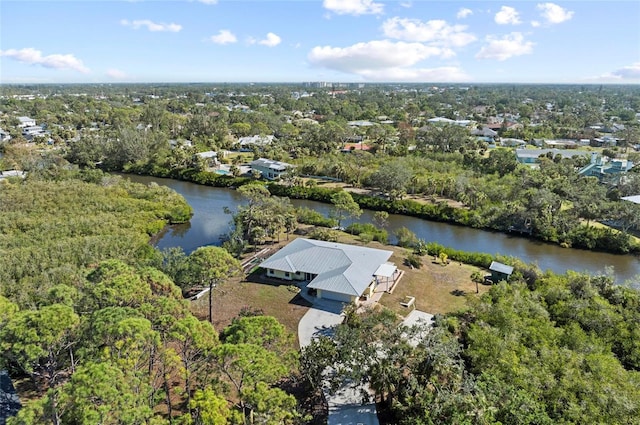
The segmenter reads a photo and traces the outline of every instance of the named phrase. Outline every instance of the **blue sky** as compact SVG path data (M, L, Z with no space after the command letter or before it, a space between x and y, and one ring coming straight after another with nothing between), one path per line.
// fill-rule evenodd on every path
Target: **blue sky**
M456 82L473 83L496 82L533 83L640 83L640 1L465 1L290 0L286 1L256 0L157 0L105 1L83 0L56 1L2 0L0 4L0 83L169 82Z

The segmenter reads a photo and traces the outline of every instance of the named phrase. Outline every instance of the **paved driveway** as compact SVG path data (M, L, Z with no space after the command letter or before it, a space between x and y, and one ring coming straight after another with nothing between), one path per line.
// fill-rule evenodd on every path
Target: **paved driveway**
M314 337L323 336L321 335L331 336L332 327L342 322L343 318L341 314L331 311L315 308L310 308L308 312L303 316L299 323L298 330L298 335L301 348L309 345Z
M379 425L375 403L361 404L362 400L361 389L346 385L334 394L325 391L325 395L329 408L328 425ZM332 336L333 327L343 321L343 317L340 313L341 306L337 304L333 305L325 302L309 309L299 322L298 333L301 348L310 344L313 338L324 335Z

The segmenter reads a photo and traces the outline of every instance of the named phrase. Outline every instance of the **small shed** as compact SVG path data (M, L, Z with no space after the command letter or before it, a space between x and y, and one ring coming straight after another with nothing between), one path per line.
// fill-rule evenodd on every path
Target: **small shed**
M507 281L513 272L514 268L510 266L500 263L496 261L492 261L492 262L489 268L491 272L491 280L494 284L503 280Z

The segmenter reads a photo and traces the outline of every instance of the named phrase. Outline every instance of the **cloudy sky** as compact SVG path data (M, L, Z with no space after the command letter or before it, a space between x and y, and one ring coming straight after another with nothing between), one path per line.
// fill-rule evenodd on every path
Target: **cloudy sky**
M520 0L508 2L496 1L459 1L293 0L283 1L261 0L112 0L108 1L78 0L56 1L2 0L0 7L0 83L145 82L292 82L315 81L352 82L440 82L603 83L640 83L640 0L602 1L596 0L553 2Z

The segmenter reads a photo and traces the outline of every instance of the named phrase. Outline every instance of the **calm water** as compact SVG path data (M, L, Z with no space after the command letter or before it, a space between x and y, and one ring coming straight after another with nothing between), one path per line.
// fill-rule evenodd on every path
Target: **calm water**
M619 284L630 280L635 287L640 287L640 260L636 257L628 255L624 256L564 248L519 237L397 215L390 215L388 229L390 235L397 229L404 226L426 241L432 241L460 250L516 256L529 263L534 262L543 270L549 269L562 274L567 270L595 272L603 271L606 266L613 266ZM156 242L159 249L180 246L188 253L202 245L219 245L221 236L231 231L231 215L223 213L225 207L233 211L244 201L235 190L208 187L181 181L143 176L126 176L134 181L147 184L153 181L172 188L185 197L194 210L194 215L189 224L172 227ZM293 205L309 207L327 215L331 209L330 205L312 201L292 200ZM364 211L358 222L371 222L373 215L372 211ZM345 220L344 225L348 225L351 221Z

